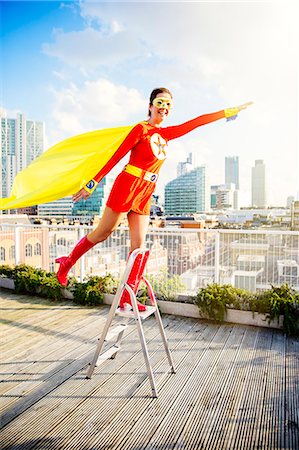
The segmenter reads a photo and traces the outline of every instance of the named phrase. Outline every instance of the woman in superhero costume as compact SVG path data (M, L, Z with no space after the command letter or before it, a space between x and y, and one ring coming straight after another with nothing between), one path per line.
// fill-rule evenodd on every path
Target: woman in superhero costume
M239 112L247 107L250 103L244 104L240 106L200 116L180 125L162 128L161 126L164 120L168 115L172 106L172 95L167 88L157 88L151 92L149 104L149 117L147 121L138 123L128 134L113 156L94 178L73 196L74 201L85 200L90 196L103 177L131 150L129 162L118 176L115 181L106 205L103 216L97 228L79 241L69 256L57 258L56 262L60 264L57 277L62 286L66 286L68 272L80 257L94 246L108 238L118 226L126 213L130 232L131 251L143 247L149 220L151 198L154 191L159 171L167 155L167 144L169 140L182 136L198 127L223 118L232 119L236 117ZM125 302L130 303L129 295L124 293L119 305L123 307ZM139 303L138 306L139 310L144 310L145 306Z

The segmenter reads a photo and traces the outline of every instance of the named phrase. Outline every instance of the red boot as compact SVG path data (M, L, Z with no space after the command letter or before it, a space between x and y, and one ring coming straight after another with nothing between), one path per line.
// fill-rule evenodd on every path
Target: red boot
M126 308L125 307L125 303L127 303L132 306L131 301L131 299L129 293L125 290L122 295L119 303L119 307L122 309ZM141 303L136 299L138 310L141 312L146 310L146 305L144 305Z
M77 244L69 256L65 256L55 259L55 262L60 264L57 274L58 280L62 286L66 286L68 281L67 277L68 273L71 268L82 255L92 248L95 244L88 240L85 235Z
M138 276L139 268L138 266L137 268L137 272L133 271L131 273L128 279L127 283L133 290L136 295L136 291L137 292L140 280ZM119 308L124 309L125 307L125 303L127 303L132 306L131 299L131 298L127 290L124 290L121 297L119 304ZM146 306L141 303L136 299L138 310L141 312L146 310ZM130 252L127 261L128 261L130 256L132 252Z

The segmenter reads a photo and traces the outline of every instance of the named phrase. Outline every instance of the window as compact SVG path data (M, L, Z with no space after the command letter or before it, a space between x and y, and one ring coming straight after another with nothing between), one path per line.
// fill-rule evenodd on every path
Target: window
M41 255L41 245L40 243L36 243L34 247L34 255Z
M25 249L25 256L32 256L33 252L32 251L32 245L30 244L26 244Z
M66 239L64 238L60 238L57 240L57 244L60 245L66 246Z
M5 255L6 257L5 253L5 249L4 247L0 247L0 261L5 261Z
M14 259L15 257L15 245L12 245L9 250L9 257L10 259Z

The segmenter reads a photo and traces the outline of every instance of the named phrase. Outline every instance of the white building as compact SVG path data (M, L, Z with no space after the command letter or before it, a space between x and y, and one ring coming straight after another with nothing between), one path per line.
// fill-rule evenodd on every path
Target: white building
M73 203L72 198L71 196L68 196L61 199L51 202L39 205L38 206L38 216L63 217L68 217L72 216Z
M296 231L298 231L299 229L299 201L294 201L291 206L291 230Z
M234 183L230 183L222 185L221 185L217 188L216 193L216 205L217 209L238 209L238 191L236 191Z
M240 189L239 176L239 157L237 156L229 156L225 157L225 184L235 183L235 187L238 191Z
M9 197L14 179L18 172L24 169L32 161L44 151L44 123L30 120L26 120L26 115L18 113L15 119L1 116L1 162L0 189L1 197Z
M251 182L252 206L259 208L263 208L267 206L266 178L266 167L263 160L256 160L254 166L251 171Z
M294 286L298 288L299 284L299 267L298 263L294 260L277 260L278 279L279 283L280 284L284 284L286 283L292 286Z
M179 177L189 172L193 169L193 160L192 153L189 153L189 154L186 161L182 162L179 162L177 165L177 177Z

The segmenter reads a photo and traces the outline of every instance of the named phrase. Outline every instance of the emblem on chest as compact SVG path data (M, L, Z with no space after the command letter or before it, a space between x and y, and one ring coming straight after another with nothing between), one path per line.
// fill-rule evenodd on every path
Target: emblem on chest
M157 133L155 133L151 136L150 140L151 148L153 153L158 159L162 160L166 158L167 154L167 141Z

